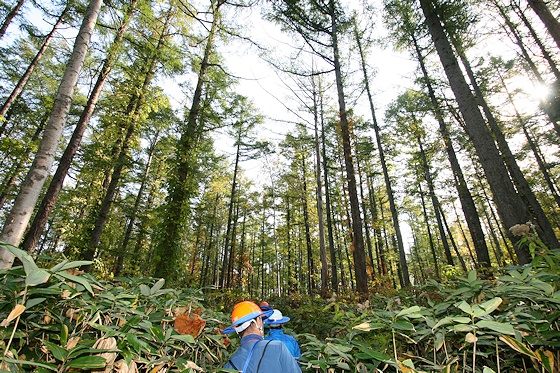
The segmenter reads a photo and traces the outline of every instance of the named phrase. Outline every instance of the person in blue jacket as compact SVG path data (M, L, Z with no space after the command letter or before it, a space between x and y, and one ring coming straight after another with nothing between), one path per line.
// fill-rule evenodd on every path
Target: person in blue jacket
M256 303L248 301L244 301L235 305L232 314L232 325L221 332L225 334L236 332L241 338L240 343L241 345L224 366L225 369L235 369L236 372L249 373L301 373L300 367L284 343L274 340L264 340L264 329L263 318L265 319L273 313L272 310L263 312Z
M291 319L289 317L285 317L278 309L274 309L272 314L264 321L266 325L268 325L270 329L269 334L264 340L277 340L283 342L288 348L294 358L300 358L301 356L299 345L295 338L289 335L283 333L283 324L289 321Z

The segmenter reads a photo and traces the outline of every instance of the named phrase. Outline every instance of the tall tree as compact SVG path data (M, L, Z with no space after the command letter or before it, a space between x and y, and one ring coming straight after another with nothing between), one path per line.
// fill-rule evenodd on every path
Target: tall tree
M74 90L78 80L78 76L84 62L86 54L103 0L90 0L84 18L74 44L73 51L61 82L47 126L32 165L24 181L0 235L0 240L18 247L46 179L54 160L56 150L59 144L70 107ZM13 265L14 256L5 249L0 249L0 268L9 268Z
M312 50L319 54L334 69L338 103L339 117L339 127L342 141L344 157L344 164L348 189L348 196L350 203L352 238L352 250L357 291L363 294L368 294L368 284L361 213L357 189L356 174L354 166L350 133L353 121L348 116L344 91L344 79L342 71L343 62L341 58L339 39L349 25L342 8L336 0L327 0L323 1L293 2L273 1L273 18L289 29L296 32Z
M369 106L372 119L372 126L374 130L377 143L377 147L382 167L387 195L389 199L391 215L395 232L396 239L399 256L399 264L404 286L410 286L410 278L404 245L404 242L399 220L398 211L391 181L385 156L385 146L382 141L380 127L377 118L367 70L365 52L361 42L361 37L355 19L354 29L355 37L360 55L361 68L364 75L364 83L368 99Z
M121 48L123 38L130 22L133 13L136 8L137 0L132 0L129 5L126 11L112 43L110 46L99 75L77 124L62 156L58 163L58 166L46 192L40 204L36 214L23 242L23 249L29 252L33 252L43 231L62 188L74 157L81 143L84 133L88 126L103 88Z
M460 68L456 57L439 18L437 9L433 0L419 0L429 30L452 90L458 103L459 109L465 122L467 132L477 152L480 162L490 186L498 212L512 242L516 243L520 240L510 232L509 228L517 224L523 224L531 220L531 214L515 190L501 156L495 144L491 134L478 107L476 100L472 93ZM521 264L526 264L532 260L526 245L516 245L517 260Z
M545 26L557 45L560 50L560 23L556 17L552 13L544 0L526 0L530 6L539 17Z

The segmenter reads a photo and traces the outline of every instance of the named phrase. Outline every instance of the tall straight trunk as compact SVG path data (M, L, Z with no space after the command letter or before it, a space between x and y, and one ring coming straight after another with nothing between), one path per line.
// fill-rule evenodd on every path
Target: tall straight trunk
M9 11L4 21L0 27L0 39L5 35L6 31L14 17L15 17L23 5L25 1L26 0L18 0L18 1L14 7Z
M379 127L377 121L366 67L365 62L365 56L361 44L360 38L357 32L357 28L355 28L355 37L360 53L362 71L364 75L364 82L369 102L372 119L373 128L375 133L380 160L382 167L387 193L389 200L392 219L396 237L399 256L399 264L403 285L407 288L410 284L410 278L402 234L398 217L398 213L395 201L384 152L384 147L381 139Z
M231 241L231 247L227 269L226 275L227 277L227 281L226 285L228 289L233 287L233 273L234 269L235 259L237 255L236 250L237 246L237 242L236 238L237 234L237 230L239 215L239 203L231 202L235 204L235 212L232 220ZM236 289L239 286L235 286Z
M479 216L472 196L469 190L460 164L457 158L441 108L436 97L435 91L431 83L431 80L424 62L424 58L422 54L416 37L412 35L415 49L428 91L436 119L439 125L439 131L444 141L448 157L455 180L455 184L461 204L462 208L477 255L477 259L476 263L478 268L488 268L491 264L487 245L484 232L481 225Z
M364 228L366 241L367 253L367 271L371 276L371 280L375 282L374 256L373 256L371 239L369 230L368 211L366 203L366 199L364 193L363 183L362 176L362 171L360 163L360 157L356 155L356 161L358 177L358 182L360 193L361 204L363 213L364 221Z
M157 132L148 151L148 155L141 181L140 187L137 192L133 209L130 216L117 259L117 263L115 267L115 276L119 276L124 266L124 258L129 250L128 248L133 229L136 223L138 213L140 210L140 206L144 197L144 192L148 183L148 176L150 172L151 165L158 141L159 136L159 132Z
M536 43L554 75L557 81L560 81L560 72L558 68L557 64L554 59L541 40L536 31L523 12L520 8L518 4L514 5L518 15L521 19L526 28L528 29L532 37L534 42Z
M24 87L38 63L44 53L49 45L55 33L61 24L69 9L69 5L67 5L60 15L49 33L46 37L41 47L29 65L24 73L20 78L10 94L4 103L0 108L0 117L5 117L8 111L11 106L19 96ZM0 136L4 135L0 131Z
M86 12L74 45L73 51L62 78L44 134L31 167L23 183L10 212L7 217L0 236L0 241L16 246L19 245L43 186L51 169L69 111L75 87L77 83L80 70L81 70L102 2L102 0L91 0L87 7ZM0 269L6 269L12 266L14 257L11 253L0 247Z
M526 0L535 13L537 14L554 40L560 50L560 23L547 6L545 0Z
M211 2L214 18L207 39L197 78L197 82L188 114L186 128L182 133L177 145L176 154L177 163L170 184L170 188L165 208L167 220L162 228L161 236L159 240L159 256L156 261L155 276L167 278L175 275L173 270L168 263L176 260L181 249L181 243L185 221L185 215L188 210L189 199L194 188L193 181L196 164L195 157L195 152L200 134L199 118L202 105L203 91L204 85L210 64L210 59L214 46L214 39L219 26L219 9L225 2L221 0L216 0Z
M354 268L356 283L356 290L360 293L364 295L368 294L368 281L366 267L366 259L364 245L361 214L357 191L356 180L350 135L350 127L346 107L338 43L338 28L335 4L335 0L330 0L331 36L334 59L334 66L338 98L340 121L340 127L343 146L346 175L350 203L353 239L353 248L352 252L354 261Z
M440 271L440 267L437 253L436 252L434 240L431 230L431 225L429 221L428 211L427 211L425 199L423 191L420 182L418 188L421 200L422 209L424 218L424 222L426 226L431 254L432 254L433 266L435 273L436 279L440 280L441 278Z
M203 265L202 269L200 273L199 282L201 288L203 288L207 285L207 281L208 269L212 260L210 256L213 251L212 249L213 247L214 231L216 223L216 218L219 199L219 194L217 193L214 201L212 214L208 237L207 241L207 245L205 245L203 255L202 254Z
M33 149L32 145L38 140L41 133L45 127L47 117L41 121L35 132L28 143L28 144L24 153L25 155L20 157L14 165L11 166L12 170L7 179L2 186L2 191L0 194L0 209L2 209L11 190L14 186L19 176L23 171L25 165Z
M237 176L239 164L241 144L241 130L238 134L236 156L235 160L233 177L230 194L230 199L228 207L228 216L226 228L226 232L224 248L224 252L220 278L218 287L223 288L224 286L229 287L231 283L230 272L228 269L229 258L232 254L230 248L231 234L232 220L237 181Z
M376 238L375 243L378 271L382 276L386 276L388 273L387 265L387 261L385 253L384 244L382 234L382 229L379 218L377 204L375 198L373 186L372 176L366 175L367 185L369 192L369 197L370 211L372 218L372 224L374 228L374 233Z
M450 242L465 274L468 272L467 269L464 259L460 252L454 239L450 228L447 222L447 220L441 204L438 204L439 209L439 213L441 216L442 221L446 230Z
M516 251L519 264L527 264L532 260L526 245L517 244L521 238L512 235L509 228L517 224L523 224L531 220L531 215L527 207L518 195L509 177L508 172L496 147L490 131L487 127L483 117L478 108L477 103L464 77L442 25L431 0L419 0L421 5L429 30L455 97L464 120L469 137L475 148L492 192L498 211L505 229L507 229L510 240L515 244Z
M516 43L520 49L522 55L530 70L534 76L541 85L546 85L546 82L535 63L532 59L530 53L525 46L523 40L516 27L510 19L503 7L496 2L493 2L504 19L505 22L514 38ZM557 112L556 114L548 101L541 101L541 108L548 116L556 132L560 135L560 126L558 122L559 117Z
M328 268L326 248L324 216L323 207L323 192L321 174L321 156L320 141L318 132L319 120L319 107L317 95L322 95L319 85L319 92L316 91L314 77L312 77L313 93L314 138L315 146L315 159L316 163L315 167L316 187L316 199L318 220L319 238L319 247L321 266L321 294L323 298L326 298L328 290Z
M325 134L323 102L321 96L321 140L323 163L322 168L325 187L326 216L327 224L327 229L329 241L329 250L331 262L331 288L333 292L338 292L338 273L337 258L335 248L335 243L333 229L334 223L332 217L330 183L328 177L328 159L326 153L326 141Z
M46 192L41 202L36 214L23 242L23 249L29 252L34 252L38 241L47 222L57 200L75 155L79 148L81 141L90 121L104 85L109 75L121 47L123 38L137 4L137 0L132 0L110 47L100 73L87 101L86 105L77 123L70 140L58 163L58 166Z
M448 265L453 266L454 264L452 256L440 213L440 204L435 192L435 189L430 169L425 151L423 147L422 141L420 137L417 137L417 141L419 146L422 163L424 174L424 176L428 186L428 189L437 223L441 241L443 245L444 251Z
M530 135L526 125L526 122L519 112L514 102L513 97L506 85L502 75L498 72L499 77L502 85L514 110L516 119L521 127L536 160L540 170L543 176L551 194L554 198L557 205L560 209L560 196L556 187L552 180L547 167L538 150L537 144L533 140Z
M542 208L519 166L497 121L486 101L469 62L464 53L461 46L456 42L455 47L461 59L475 92L478 102L482 107L494 138L503 157L507 171L511 177L523 204L527 207L530 214L536 222L536 230L543 243L552 249L560 247L560 243L557 238L548 218Z
M301 201L303 213L303 221L305 232L305 238L307 253L307 258L308 272L307 276L308 286L308 290L309 294L314 294L316 287L314 277L315 271L315 267L312 248L310 228L309 213L307 198L307 189L306 172L307 174L306 166L305 157L301 156L302 176L302 180Z
M166 17L161 33L150 61L147 61L147 67L144 72L144 79L138 90L132 96L129 103L130 110L126 112L131 114L128 118L127 130L112 173L110 181L100 206L99 211L93 230L89 239L89 243L84 255L84 260L92 260L95 258L108 217L117 192L118 187L124 170L129 158L130 147L136 134L141 110L144 104L144 96L154 77L157 64L159 61L158 57L167 40L168 36L166 31L172 18L171 12L169 12ZM91 266L83 266L84 271L89 271Z

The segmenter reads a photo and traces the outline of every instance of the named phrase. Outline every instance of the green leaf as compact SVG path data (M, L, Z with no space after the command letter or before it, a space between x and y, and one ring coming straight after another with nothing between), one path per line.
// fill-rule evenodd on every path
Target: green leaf
M476 280L477 280L477 274L475 270L471 270L468 274L468 280L470 284Z
M139 287L142 295L147 296L151 295L150 294L150 289L147 285L143 284L140 284Z
M186 334L188 335L171 335L170 339L177 340L184 342L185 342L188 344L196 344L196 341L193 336Z
M405 316L410 314L417 313L422 310L421 309L419 306L413 306L406 309L400 311L396 316L397 317Z
M398 321L390 325L394 329L401 330L412 331L414 330L414 326L412 323L405 321Z
M98 356L83 356L69 362L66 366L69 368L88 369L100 369L105 367L107 363L105 358Z
M165 283L165 279L162 278L156 282L150 290L150 295L154 295L157 291L161 289Z
M47 347L52 354L57 360L62 361L66 360L67 354L67 353L66 349L51 342L47 340L43 340L44 345L47 346Z
M548 372L554 372L554 364L555 360L554 355L551 351L545 351L537 350L536 353L539 358L539 359L547 371Z
M456 306L464 312L470 315L472 315L473 311L471 306L467 303L467 302L463 301Z
M21 261L24 267L24 270L27 276L32 272L39 269L35 263L33 259L27 252L16 247L12 245L2 242L0 242L0 246L9 251Z
M499 307L502 302L502 300L499 296L489 300L479 305L478 309L474 309L474 307L473 306L474 316L476 317L480 317L489 314Z
M537 355L529 348L521 342L516 340L516 339L506 336L500 336L499 339L508 345L513 349L521 353L533 358L537 358Z
M67 342L68 338L68 329L67 325L63 324L61 325L60 342L61 346L66 347Z
M93 289L92 289L91 285L87 279L78 276L72 275L64 271L60 272L57 272L57 275L69 280L75 283L81 284L86 289L93 295L94 295Z
M37 269L32 270L27 276L25 281L26 285L31 286L39 285L47 282L51 276L50 273L43 269L41 269L37 268Z
M475 325L479 328L484 328L492 330L503 334L514 335L515 335L515 331L512 325L489 320L479 320Z
M56 272L64 271L68 269L80 267L84 265L89 265L93 263L92 261L75 261L69 262L66 259L64 260L53 267L51 268L51 272L55 273Z
M4 361L8 363L17 364L28 365L40 367L48 369L56 372L58 369L57 365L53 364L41 363L23 360L9 359L11 358L4 357L0 357L0 361Z
M139 353L143 350L145 350L149 349L149 348L148 344L144 341L140 340L136 334L128 333L130 334L127 334L126 338L129 343L137 353Z
M29 309L45 301L47 299L45 298L32 298L28 299L25 305L26 309Z

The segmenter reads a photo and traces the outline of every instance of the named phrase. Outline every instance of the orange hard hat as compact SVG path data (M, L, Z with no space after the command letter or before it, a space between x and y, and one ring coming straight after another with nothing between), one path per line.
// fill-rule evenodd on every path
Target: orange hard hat
M242 301L235 305L231 315L232 325L221 332L225 334L231 333L235 331L235 327L244 323L250 320L255 319L260 316L266 318L273 312L263 312L259 306L253 302L249 301Z

